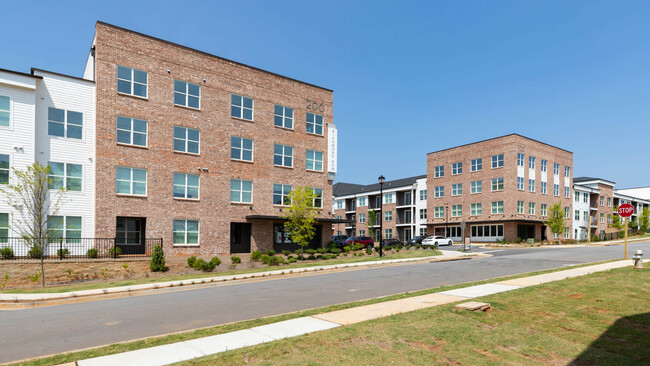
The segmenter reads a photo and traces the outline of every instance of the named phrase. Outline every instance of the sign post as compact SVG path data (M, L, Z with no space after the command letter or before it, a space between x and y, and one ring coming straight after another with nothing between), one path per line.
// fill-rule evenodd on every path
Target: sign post
M634 215L634 207L630 204L626 203L619 206L618 211L619 216L624 217L625 219L625 250L624 259L628 259L628 224L628 219L633 213Z

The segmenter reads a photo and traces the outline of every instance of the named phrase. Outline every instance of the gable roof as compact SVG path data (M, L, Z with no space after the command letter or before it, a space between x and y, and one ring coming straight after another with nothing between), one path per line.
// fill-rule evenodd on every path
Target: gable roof
M340 182L342 183L335 183L333 187L333 196L337 197L376 191L380 191L380 184L377 183L366 185L353 184ZM385 181L383 185L384 190L397 187L410 186L417 182L418 179L422 179L427 177L427 175L417 175L419 176L408 177L390 181Z

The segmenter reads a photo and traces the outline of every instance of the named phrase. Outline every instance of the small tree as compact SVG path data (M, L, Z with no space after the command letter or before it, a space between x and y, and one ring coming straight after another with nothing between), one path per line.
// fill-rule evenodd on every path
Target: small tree
M376 225L377 221L377 215L375 211L376 210L369 210L368 213L367 228L369 236L375 241L377 240L375 233L375 229L374 226Z
M549 218L546 224L549 228L553 234L557 234L559 240L561 243L561 232L563 232L565 227L564 212L560 202L552 205L549 211Z
M644 208L639 218L639 230L641 234L645 234L648 230L650 227L650 209L646 208Z
M164 253L161 246L158 244L156 244L153 249L152 257L150 263L150 270L153 272L161 272L165 271L165 260Z
M63 203L62 194L66 189L62 186L58 188L54 187L54 180L49 177L50 167L35 162L24 171L13 169L13 183L0 189L4 196L7 203L19 212L18 218L14 221L17 226L17 231L27 243L30 255L35 258L40 258L42 287L45 283L44 257L47 253L50 241L57 238L54 231L48 230L48 225L54 216L56 216Z
M619 230L623 229L624 225L624 223L620 216L618 214L618 206L615 206L613 212L612 223L610 226L615 228L618 230Z
M285 229L290 233L291 240L305 249L313 238L315 234L315 225L317 211L314 207L314 203L315 195L312 188L299 186L288 194L289 198L290 206L284 209L284 218L287 220L284 225Z

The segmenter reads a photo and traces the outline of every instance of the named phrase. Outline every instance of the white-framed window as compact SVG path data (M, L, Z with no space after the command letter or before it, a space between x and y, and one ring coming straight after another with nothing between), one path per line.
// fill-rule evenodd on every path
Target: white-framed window
M471 172L481 171L482 169L482 158L478 158L476 159L472 159L471 162Z
M50 169L48 176L50 180L48 189L60 189L64 188L68 191L74 191L78 192L82 191L82 179L83 173L81 164L75 164L55 162L48 162Z
M565 215L564 213L564 218L569 219L570 217L570 207L566 206L568 207L564 207Z
M607 197L607 205L608 207L612 207L612 199L611 197Z
M173 220L173 245L199 245L199 220Z
M547 194L547 182L542 181L541 184L541 194Z
M535 203L533 202L529 202L529 208L528 206L529 215L535 215Z
M360 231L359 229L359 235L361 236L365 236L366 230L361 229ZM338 235L342 235L340 233L340 231Z
M120 93L147 98L148 80L148 73L144 71L118 65L117 68L117 91Z
M291 202L289 194L292 190L292 186L290 185L274 183L273 186L273 204L278 205L287 206L291 204Z
M565 187L565 198L570 198L570 187L566 186Z
M600 223L603 224L605 223L605 215L604 213L600 213Z
M434 207L434 218L443 218L444 216L444 206L436 206L438 207Z
M392 229L385 229L384 232L384 238L387 239L391 239L392 237Z
M392 211L387 211L385 212L384 213L384 221L392 221Z
M547 204L540 204L540 212L541 216L546 217L547 215Z
M293 129L293 121L294 109L280 105L274 105L274 126L281 127L289 129Z
M565 178L569 178L570 176L570 168L569 166L565 166Z
M248 180L235 179L231 179L231 183L230 187L231 197L230 201L234 203L252 203L253 195L253 182Z
M554 163L554 175L559 175L559 163Z
M234 94L231 94L231 117L239 118L251 121L253 121L253 100L254 99Z
M344 201L342 200L336 200L335 203L335 209L343 209L344 207Z
M529 179L529 191L531 192L535 192L535 179Z
M499 168L504 166L504 154L499 154L497 155L493 155L492 158L492 168Z
M174 80L174 104L176 105L188 107L198 109L200 109L200 87L199 85L179 80Z
M7 184L9 183L10 171L10 156L6 154L0 154L0 184Z
M419 228L419 236L423 236L427 235L426 227L423 227Z
M504 232L502 223L501 225L471 225L471 237L492 237L494 238L503 237Z
M306 150L306 169L314 171L323 171L323 152L319 151L310 150Z
M48 109L48 135L74 139L83 139L83 114L84 113L50 107Z
M569 239L570 237L570 229L569 227L565 227L564 233L564 237L565 239Z
M438 186L434 187L434 198L439 198L444 197L444 186Z
M231 136L231 159L238 160L253 162L253 141L252 139L234 136Z
M542 159L541 162L541 172L547 172L547 160Z
M574 220L580 220L580 210L574 210Z
M452 184L452 196L457 196L462 195L462 183Z
M605 202L604 204L605 200L604 202L604 196L600 196L600 206L604 206Z
M199 154L200 148L200 131L196 129L188 128L180 126L174 126L174 131L173 147L174 151L181 152L196 154Z
M524 165L524 154L522 153L518 153L517 156L517 165L523 167Z
M9 236L10 222L8 213L0 213L0 243L6 243Z
M522 177L517 177L517 189L523 191L524 189L524 178Z
M199 199L199 176L192 174L177 173L173 173L173 198L195 199Z
M529 156L529 167L530 169L534 169L535 167L535 157L531 156Z
M440 165L442 166L436 166L434 169L434 177L437 178L444 177L444 165Z
M473 194L482 193L482 181L480 180L476 181L471 181L470 185L471 189L470 193Z
M584 203L588 203L589 201L589 194L587 193L583 193L583 201Z
M517 201L517 214L523 214L524 212L524 202L522 201Z
M143 196L147 196L147 170L134 168L120 167L116 167L116 193L119 194Z
M383 203L386 204L394 203L395 197L395 193L393 192L389 193L384 193L383 198Z
M610 226L613 222L613 220L612 215L607 215L607 222Z
M425 189L426 190L421 190L419 193L420 200L426 200L427 198L427 190Z
M361 197L357 198L357 207L363 207L367 206L367 197Z
M491 202L491 213L494 214L503 214L503 201L495 201Z
M427 209L420 209L419 212L419 218L422 219L426 219L427 217Z
M313 196L314 196L313 203L313 207L318 208L322 208L323 198L323 194L322 189L318 188L312 188Z
M291 146L278 144L274 144L274 165L279 166L289 167L293 167L293 147Z
M310 113L306 113L306 132L309 133L319 135L323 135L323 116L321 115Z
M475 216L482 215L482 203L472 203L470 207L470 215Z
M554 196L559 196L559 184L554 184Z
M147 147L147 134L148 124L146 120L117 116L116 119L116 139L118 143L138 146Z
M359 223L365 223L366 221L366 214L362 213L360 214L359 215Z
M452 211L451 216L453 217L457 217L462 216L462 205L452 205Z
M462 162L452 163L452 175L455 175L462 174Z
M504 178L500 177L501 178L492 178L491 185L491 190L494 191L502 191L504 188Z
M5 127L11 127L11 100L8 96L4 96L0 95L0 128Z
M47 229L49 238L54 242L56 242L60 239L69 239L65 241L71 242L69 241L75 242L75 239L80 239L82 232L82 216L48 216Z

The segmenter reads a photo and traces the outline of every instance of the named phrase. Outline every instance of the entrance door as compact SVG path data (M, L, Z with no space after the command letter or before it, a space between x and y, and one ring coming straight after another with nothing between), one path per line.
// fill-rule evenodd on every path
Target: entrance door
M231 241L230 246L230 253L251 253L251 223L231 223L231 228L230 237Z
M116 220L116 246L121 248L123 254L145 254L145 228L146 218L132 218L118 217Z
M546 228L548 228L544 225L542 225L541 228L541 239L542 241L546 241L547 239L546 232Z
M531 238L535 239L535 227L534 225L522 224L518 224L517 227L518 237L523 240L525 240Z

